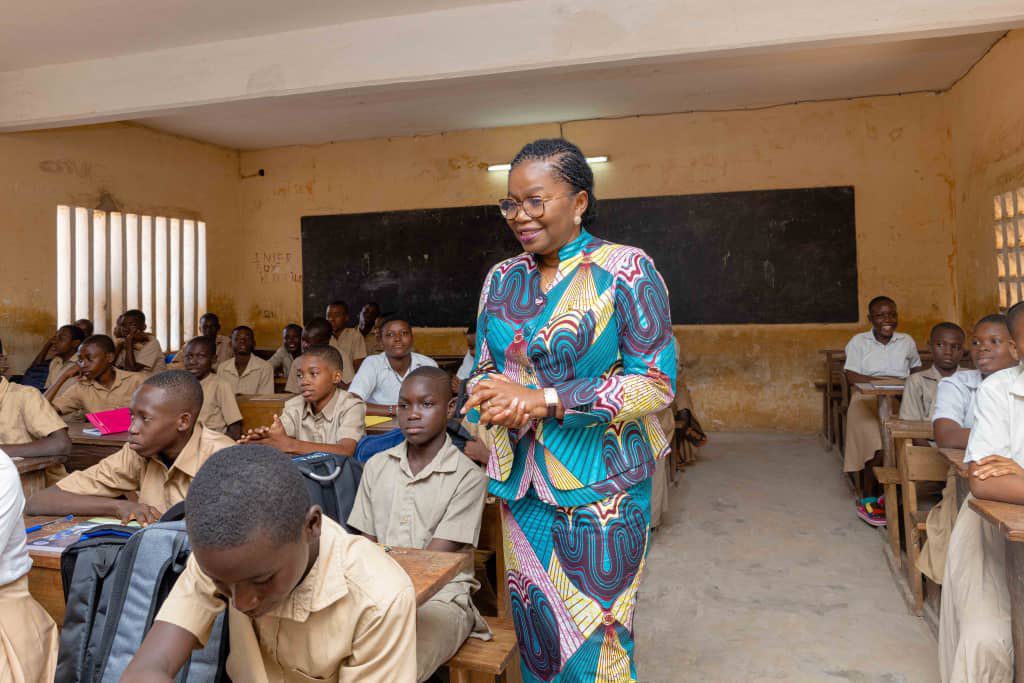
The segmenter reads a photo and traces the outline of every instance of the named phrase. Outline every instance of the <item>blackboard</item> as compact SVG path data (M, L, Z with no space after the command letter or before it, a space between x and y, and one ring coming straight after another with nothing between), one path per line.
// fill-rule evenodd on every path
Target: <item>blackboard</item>
M854 191L851 186L615 199L599 201L597 221L591 232L610 241L638 246L652 256L670 291L673 324L834 323L858 321L858 299ZM303 217L301 222L305 316L322 315L327 302L340 298L356 308L367 301L378 301L385 311L400 311L419 327L465 326L475 313L483 278L492 264L522 251L493 205L465 207Z

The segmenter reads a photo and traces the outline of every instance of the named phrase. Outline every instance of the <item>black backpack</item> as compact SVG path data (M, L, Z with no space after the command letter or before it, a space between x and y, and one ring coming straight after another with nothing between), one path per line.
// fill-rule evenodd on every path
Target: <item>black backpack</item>
M353 506L361 477L363 466L355 457L338 455L324 452L316 452L291 458L303 476L313 504L319 505L326 515L343 526L352 533L360 533L348 526L347 521Z
M140 646L158 611L186 564L191 551L180 506L175 506L160 522L142 529L112 525L93 528L77 542L65 549L61 556L61 575L67 603L61 636L55 683L116 683ZM225 672L228 644L226 616L223 611L218 617L205 648L195 651L175 679L177 683L210 683L228 680Z

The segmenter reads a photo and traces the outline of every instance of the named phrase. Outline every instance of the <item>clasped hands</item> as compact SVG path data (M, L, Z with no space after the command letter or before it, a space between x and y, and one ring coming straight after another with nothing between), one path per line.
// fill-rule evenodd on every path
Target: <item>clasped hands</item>
M480 409L480 423L502 426L512 429L523 429L532 419L544 419L547 415L547 407L542 389L531 389L515 382L500 374L489 374L473 387L469 398L462 410L464 415L474 408Z
M275 415L271 426L259 427L247 430L239 439L238 443L247 443L260 442L273 447L283 452L287 452L291 445L292 438L288 436L279 417Z

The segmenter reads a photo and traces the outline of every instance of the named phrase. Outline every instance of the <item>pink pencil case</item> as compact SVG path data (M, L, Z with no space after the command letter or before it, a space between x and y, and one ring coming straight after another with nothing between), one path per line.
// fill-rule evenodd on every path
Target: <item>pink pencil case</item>
M131 420L130 408L120 408L117 409L88 414L86 416L89 422L97 428L101 434L105 435L129 431Z

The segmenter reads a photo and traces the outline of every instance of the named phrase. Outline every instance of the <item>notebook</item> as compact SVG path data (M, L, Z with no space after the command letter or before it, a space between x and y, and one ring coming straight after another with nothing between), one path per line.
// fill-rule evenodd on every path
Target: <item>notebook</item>
M131 421L131 415L129 407L87 414L86 417L98 430L101 435L105 435L128 431Z

